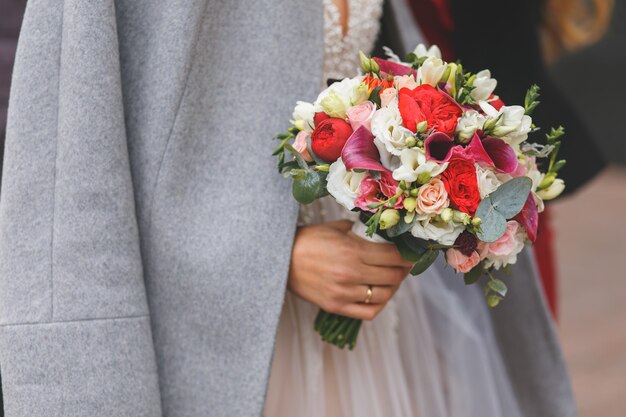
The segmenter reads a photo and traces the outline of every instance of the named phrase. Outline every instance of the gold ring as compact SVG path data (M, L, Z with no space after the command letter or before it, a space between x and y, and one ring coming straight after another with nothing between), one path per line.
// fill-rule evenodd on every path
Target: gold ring
M369 304L371 301L373 297L373 287L370 285L369 285L367 290L364 302L365 304Z

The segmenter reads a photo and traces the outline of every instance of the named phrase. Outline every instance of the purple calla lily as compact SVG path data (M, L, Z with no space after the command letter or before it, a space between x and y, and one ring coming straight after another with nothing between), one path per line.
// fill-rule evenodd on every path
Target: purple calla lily
M416 71L410 67L398 63L383 59L374 57L373 59L379 66L381 72L394 76L398 76L409 75L411 74L416 75Z
M348 170L357 169L377 171L386 171L386 168L381 164L379 152L374 143L374 137L370 131L364 126L360 126L348 139L345 144L341 154L342 160Z
M435 132L424 141L425 153L428 160L433 160L440 163L447 162L452 157L453 149L458 148L462 149L462 147L454 145L454 140L443 132Z
M530 193L523 208L513 219L517 221L525 229L528 239L535 243L537 237L538 219L538 211L532 193Z

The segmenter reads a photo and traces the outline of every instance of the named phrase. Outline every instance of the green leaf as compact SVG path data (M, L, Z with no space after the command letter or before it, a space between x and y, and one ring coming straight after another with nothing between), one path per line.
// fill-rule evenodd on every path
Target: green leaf
M566 164L566 160L560 160L556 162L552 168L552 172L557 172Z
M326 187L326 179L327 173L313 170L307 170L301 175L294 177L292 191L294 197L300 204L309 204L315 200L328 194Z
M427 251L426 245L427 247L428 242L411 236L401 235L393 239L393 241L400 252L401 256L406 259L412 262L418 262L422 254Z
M409 223L404 222L406 221L401 221L397 223L397 224L386 230L387 235L391 238L399 236L410 231L413 226L415 222L415 219Z
M477 265L472 269L468 272L464 274L464 281L466 285L470 285L473 284L478 281L478 280L481 276L484 270L482 263L480 263Z
M493 242L500 238L504 233L506 229L506 221L520 212L524 205L530 192L532 184L531 178L523 177L517 177L503 184L481 202L476 212L476 217L481 218L481 225L477 235L479 239L485 242Z
M490 280L487 284L490 289L496 293L503 297L506 296L507 291L507 287L504 282L498 279L492 279L494 280Z
M529 89L526 94L524 102L525 112L526 115L531 115L536 107L541 103L537 100L540 95L539 92L540 88L537 85L533 84Z
M377 87L369 94L368 100L375 104L379 107L381 107L381 105L380 92L383 86L382 85Z
M410 274L415 276L420 274L427 270L436 260L439 254L439 250L427 250L419 256L413 267L410 272Z
M487 297L487 303L489 307L493 308L497 306L500 302L502 299L503 298L497 295L490 295L488 296Z
M288 150L294 157L298 164L302 169L306 169L308 168L308 164L297 150L295 150L291 144L285 143L284 148Z

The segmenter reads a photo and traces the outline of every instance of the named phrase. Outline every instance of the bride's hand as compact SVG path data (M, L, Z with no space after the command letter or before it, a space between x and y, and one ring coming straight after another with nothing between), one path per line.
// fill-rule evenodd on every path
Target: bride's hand
M368 242L350 232L352 222L340 221L302 227L298 229L293 247L288 287L293 292L300 297L319 306L328 312L365 320L371 320L378 314L393 295L413 265L404 259L394 245ZM369 284L373 289L373 295L370 304L364 302Z

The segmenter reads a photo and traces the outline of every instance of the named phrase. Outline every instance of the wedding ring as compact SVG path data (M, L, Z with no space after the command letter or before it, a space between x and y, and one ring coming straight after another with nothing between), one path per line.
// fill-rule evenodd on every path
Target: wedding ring
M370 285L369 285L367 290L364 302L365 304L369 304L371 302L373 295L373 287Z

